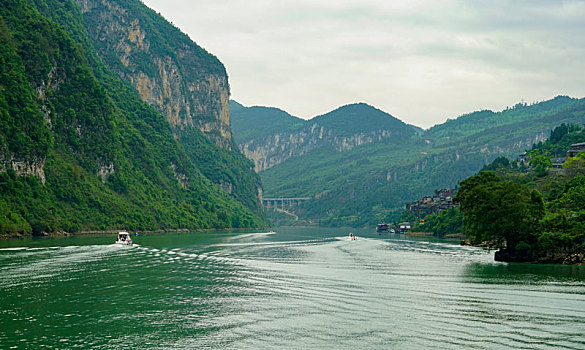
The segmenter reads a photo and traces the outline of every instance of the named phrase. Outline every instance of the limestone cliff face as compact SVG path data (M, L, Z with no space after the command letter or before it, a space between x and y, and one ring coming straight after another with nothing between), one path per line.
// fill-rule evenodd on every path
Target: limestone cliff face
M392 137L394 133L390 130L382 130L357 133L353 135L345 136L336 135L333 129L315 123L296 132L290 132L276 133L260 139L253 139L239 144L240 149L248 159L253 161L257 172L263 171L279 164L290 158L304 155L319 147L328 147L338 152L343 152L348 151L358 146L374 142L378 142Z
M367 132L361 132L350 135L341 136L336 134L335 130L317 123L313 123L297 131L275 133L261 138L256 138L243 142L238 145L243 154L249 159L253 161L257 172L263 171L280 164L291 158L302 156L319 147L327 147L337 152L345 152L362 145L390 140L397 135L392 130L384 129ZM453 159L448 155L440 161L448 161L464 159L467 154L484 154L484 162L490 161L494 155L507 155L529 147L536 143L545 140L550 132L550 127L527 136L522 140L516 140L507 144L469 146L455 151ZM414 166L415 171L425 168L424 161ZM433 146L433 142L427 140L427 143ZM388 181L392 177L388 175Z
M161 113L168 122L176 141L181 144L186 154L203 175L222 190L256 212L260 212L261 208L257 193L260 182L258 175L253 172L251 165L234 145L231 132L228 76L222 63L214 56L197 45L186 35L138 0L74 0L78 4L91 44L108 68L122 80L135 88L140 98ZM183 187L190 187L190 180L173 167L174 176ZM99 177L106 179L112 170L107 164L102 164ZM163 126L157 125L158 130Z
M41 183L45 184L46 178L44 169L45 165L46 157L33 158L27 159L18 159L12 155L7 158L5 155L0 154L0 173L6 172L8 169L12 169L19 176L34 176L38 178Z
M333 155L337 153L344 153L361 146L373 143L380 143L401 144L420 131L417 127L406 124L387 113L365 103L356 103L343 106L307 121L294 117L283 111L275 108L257 106L253 107L245 107L234 102L233 107L233 128L236 141L240 149L246 157L254 162L256 171L260 172L276 166L291 158L312 154Z
M98 52L121 78L131 83L137 90L143 100L155 108L166 117L176 135L197 128L220 147L231 149L232 143L229 114L229 88L228 79L225 69L219 60L195 44L185 35L152 11L144 11L141 4L126 2L122 5L113 0L77 0L87 24L88 31L93 40Z

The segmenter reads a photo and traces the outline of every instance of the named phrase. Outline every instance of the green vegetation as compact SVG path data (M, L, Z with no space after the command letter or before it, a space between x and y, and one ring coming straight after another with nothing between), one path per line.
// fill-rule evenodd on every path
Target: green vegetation
M576 157L568 159L563 165L563 169L552 169L552 160L547 154L562 154L561 145L570 146L574 141L581 142L585 139L585 129L575 125L563 124L552 130L550 139L535 145L527 154L534 156L530 161L530 168L526 171L514 162L498 159L487 167L495 171L484 171L461 182L461 186L455 200L461 203L466 233L473 244L483 243L501 250L496 255L496 260L511 261L532 261L562 263L584 263L585 243L585 153L578 153Z
M533 146L530 152L533 155L539 155L543 154L552 157L564 157L571 144L585 142L585 135L577 131L581 131L581 126L573 123L567 124L563 123L552 130L549 138L543 142L539 142Z
M513 253L534 243L535 235L538 231L538 224L544 214L544 203L541 194L536 190L530 191L526 185L510 181L503 181L493 173L486 171L462 181L455 200L461 204L460 208L464 215L464 223L467 235L473 244L487 242L491 247L504 248Z
M232 139L223 140L218 130L205 126L205 136L196 126L216 122L222 112L224 98L219 91L229 92L225 68L217 58L194 43L190 38L138 0L96 2L88 5L83 13L74 0L33 0L36 6L42 14L59 24L82 47L97 78L107 91L112 91L111 97L137 127L142 128L144 117L154 111L135 107L142 97L137 93L135 79L148 77L149 85L140 93L155 96L157 92L166 89L162 104L147 101L164 116L170 109L178 113L177 118L183 122L173 121L170 130L191 162L203 176L229 193L234 198L261 217L262 209L257 196L261 178L253 172L253 165L239 152ZM168 128L169 121L155 117L149 117L149 124L155 122L154 131ZM214 89L209 86L216 80L225 85ZM225 147L220 147L215 143L219 138ZM193 89L202 91L193 94Z
M458 206L450 209L442 211L440 214L432 214L424 216L424 224L418 224L412 227L412 231L425 232L432 232L435 237L444 237L451 234L461 234L465 232L463 224L463 216ZM415 220L407 220L411 222Z
M251 107L247 108L234 101L230 101L230 112L231 124L235 141L239 144L255 139L260 139L266 136L281 132L285 132L297 129L305 125L307 121L295 117L277 108L261 107Z
M181 134L178 140L191 160L193 160L200 170L208 179L214 183L226 186L225 191L230 193L237 200L251 210L257 215L262 215L263 210L257 196L259 187L261 187L259 176L254 173L253 167L253 163L242 155L241 153L219 147L197 130L193 130L189 135Z
M421 129L412 125L408 125L385 112L364 103L357 103L344 106L323 115L311 119L308 124L312 125L316 124L329 130L337 137L352 136L358 133L365 133L382 130L387 130L393 133L397 137L415 134L422 131Z
M116 229L146 230L196 229L263 226L262 220L203 176L182 146L174 138L168 123L159 113L141 101L136 91L113 74L93 50L81 21L79 7L70 1L35 1L36 7L23 0L6 0L0 6L0 143L0 234L40 234L61 231L69 232ZM38 12L37 8L53 18L49 19ZM55 22L67 24L60 28ZM24 165L15 169L15 163Z
M0 137L0 157L6 157L11 154L19 158L41 158L47 151L51 142L51 135L35 99L32 87L28 84L23 60L18 54L16 42L20 38L14 38L7 25L4 18L0 17L0 114L0 129L2 133Z
M585 100L560 96L551 100L532 105L520 104L500 112L480 111L465 115L423 131L400 122L391 116L364 104L345 106L325 115L306 121L303 128L280 126L271 133L279 136L279 147L269 147L270 134L263 125L262 136L253 136L253 124L244 130L234 127L235 139L242 131L257 148L264 144L269 155L283 158L290 153L289 135L301 136L305 143L296 142L303 150L273 167L259 173L262 179L265 197L316 197L301 209L302 218L328 225L372 226L381 221L389 222L395 220L406 203L433 192L437 188L453 187L460 181L476 173L486 164L499 157L516 157L526 149L542 140L556 125L582 122L585 118ZM335 141L348 143L373 131L378 132L371 142L364 142L350 149L340 150ZM389 137L378 137L383 132L391 133ZM321 138L321 126L325 129ZM267 115L265 124L271 119Z

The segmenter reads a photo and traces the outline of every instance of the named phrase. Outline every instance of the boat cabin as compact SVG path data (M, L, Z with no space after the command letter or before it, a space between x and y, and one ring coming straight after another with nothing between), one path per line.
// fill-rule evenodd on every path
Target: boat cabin
M132 244L132 240L129 233L125 231L121 231L118 233L118 237L116 241L117 244L128 244L128 245Z
M411 229L411 227L410 222L402 222L398 224L398 226L399 230L396 232L403 234L407 232L407 231Z
M390 228L390 225L386 223L379 223L377 226L377 232L388 232Z

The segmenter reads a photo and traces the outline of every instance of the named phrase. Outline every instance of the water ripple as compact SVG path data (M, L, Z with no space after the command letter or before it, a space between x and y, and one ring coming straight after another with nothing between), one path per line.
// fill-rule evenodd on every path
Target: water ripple
M108 245L0 249L0 292L4 297L0 303L0 343L15 346L22 342L31 347L72 348L76 347L158 349L222 348L252 349L263 348L435 348L439 349L546 348L581 349L585 347L585 277L582 269L493 263L493 256L485 250L442 243L360 236L355 242L342 235L323 235L315 229L294 235L247 233L198 241L200 236L178 235L165 240L156 236L140 238L139 244L131 248Z

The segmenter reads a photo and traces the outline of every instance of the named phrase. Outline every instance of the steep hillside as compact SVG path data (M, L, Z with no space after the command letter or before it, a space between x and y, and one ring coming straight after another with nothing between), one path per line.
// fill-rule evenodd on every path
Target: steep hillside
M142 99L163 114L171 125L175 133L197 127L216 143L226 149L232 146L229 118L229 86L225 68L217 58L195 44L184 34L138 0L76 0L81 10L87 30L97 52L120 78L131 83L138 91Z
M379 220L385 220L399 212L405 203L442 187L453 187L461 180L477 172L485 164L501 155L514 157L534 144L548 137L551 129L562 123L576 122L585 123L585 100L559 97L552 100L533 105L518 104L501 112L483 111L472 113L436 126L424 132L408 125L403 128L411 132L389 137L379 137L345 148L334 147L324 148L302 154L290 154L288 138L279 137L280 143L276 148L268 135L240 144L246 154L246 148L253 144L258 149L265 150L265 159L283 159L275 165L260 172L267 197L315 197L296 212L308 219L318 220L323 224L348 224L355 225L372 224ZM347 127L345 118L337 118L335 111L327 115L310 119L308 125L320 125L330 132L329 139L360 139L349 135L353 127L357 136L368 130L374 131L379 124L379 136L388 128L382 120L373 119L370 124L366 118L360 125ZM273 138L281 135L274 133Z
M307 123L305 120L292 116L286 112L276 108L264 107L257 106L251 107L245 107L238 103L232 100L230 103L230 113L231 123L235 141L239 144L244 143L252 139L259 139L277 133L281 133L295 130L303 126Z
M380 139L405 135L422 131L423 130L412 125L408 125L391 115L365 103L357 103L340 107L335 110L311 119L308 124L314 125L318 125L332 132L336 136L343 136L352 137L358 134L374 133L383 130L388 131L382 135Z
M262 213L258 197L260 189L260 179L253 171L253 164L243 156L232 140L229 116L229 87L225 68L217 58L195 44L184 34L138 0L99 1L95 0L32 0L43 14L58 23L88 52L96 53L95 57L88 53L90 64L94 70L102 70L94 73L102 83L116 79L134 87L140 98L159 111L167 120L175 137L191 160L204 175L223 190L257 213ZM113 96L120 105L125 103L121 97Z
M532 105L528 105L524 103L519 103L512 107L507 108L501 112L497 113L487 110L470 113L434 126L424 134L437 140L444 138L450 139L472 135L479 132L496 127L503 127L517 123L529 123L540 122L547 126L549 120L555 121L558 117L554 114L560 113L564 113L569 109L572 104L583 105L583 101L565 96L558 96L553 99ZM542 118L544 115L550 116L548 120Z
M530 159L529 163L500 157L484 167L480 173L463 181L455 199L460 203L459 209L452 218L459 216L459 220L464 226L465 232L471 244L488 245L492 248L500 248L495 254L496 261L571 264L583 265L585 260L585 154L582 147L585 140L585 127L577 124L562 124L552 130L548 139L535 145L527 152ZM561 168L552 168L552 164L558 161L557 157L562 157L563 162ZM440 222L446 220L440 216L431 217L431 221ZM565 158L568 149L572 150L569 157Z
M366 104L359 103L341 107L324 115L305 121L299 120L278 109L262 107L251 107L237 113L234 118L239 120L237 125L242 127L234 127L234 133L238 135L242 133L244 137L236 136L240 141L238 146L248 158L254 161L256 171L263 171L280 164L290 159L312 154L319 157L329 154L344 153L355 147L384 140L391 144L401 144L417 133L419 129L404 123L386 113Z
M40 234L45 232L116 229L151 230L184 228L241 227L262 225L261 220L214 185L200 173L173 136L172 130L165 118L141 101L136 93L116 78L85 45L90 41L74 23L80 19L73 3L55 7L56 2L37 1L35 5L44 12L54 11L69 20L65 29L77 29L72 35L82 46L74 42L69 34L42 15L29 2L22 0L5 0L0 5L0 190L0 233L26 233Z

